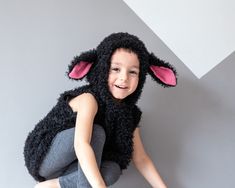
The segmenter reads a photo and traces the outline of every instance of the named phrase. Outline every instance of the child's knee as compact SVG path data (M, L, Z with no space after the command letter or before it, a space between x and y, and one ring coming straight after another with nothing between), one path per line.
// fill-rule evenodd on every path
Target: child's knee
M101 167L101 173L104 180L107 186L113 185L119 178L122 172L120 167L116 162L110 161L107 161L103 162L103 163Z

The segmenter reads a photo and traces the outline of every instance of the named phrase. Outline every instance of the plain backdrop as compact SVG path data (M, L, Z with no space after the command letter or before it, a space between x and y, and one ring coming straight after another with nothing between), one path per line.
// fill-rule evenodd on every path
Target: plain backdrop
M124 31L134 34L144 41L148 50L155 53L158 57L167 61L175 66L179 75L179 83L176 88L166 89L158 85L148 77L142 96L138 104L143 112L141 123L141 134L146 150L151 157L169 188L230 188L234 187L235 151L234 123L235 119L234 85L235 53L231 55L213 69L201 79L196 78L186 66L175 55L135 14L122 0L102 0L98 1L86 0L43 0L39 1L25 0L18 1L10 0L5 1L1 0L0 5L0 102L0 123L1 127L0 136L0 187L15 188L32 188L36 183L28 173L24 164L23 153L24 142L28 134L39 120L44 117L55 104L60 93L83 84L85 82L71 82L65 75L69 62L77 55L83 51L96 47L103 38L113 32ZM131 164L128 170L124 170L120 180L113 187L146 188L151 187Z

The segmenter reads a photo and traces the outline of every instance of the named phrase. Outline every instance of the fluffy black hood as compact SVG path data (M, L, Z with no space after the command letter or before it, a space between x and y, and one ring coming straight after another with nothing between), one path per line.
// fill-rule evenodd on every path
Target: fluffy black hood
M171 87L176 85L176 72L174 68L169 64L157 58L153 53L149 53L144 44L138 37L127 33L119 32L121 33L114 33L108 36L98 45L96 49L91 50L82 53L78 56L76 56L69 66L68 76L72 79L78 80L83 79L85 76L93 89L100 93L100 95L103 101L110 100L112 97L109 91L108 86L108 78L112 55L117 49L122 48L127 49L137 54L140 63L140 67L139 82L137 88L134 93L122 100L127 104L135 104L138 100L141 94L146 78L147 73L149 73L155 81L165 87ZM157 71L156 70L150 67L158 67ZM158 70L160 70L160 77L158 74ZM165 71L168 76L165 76Z

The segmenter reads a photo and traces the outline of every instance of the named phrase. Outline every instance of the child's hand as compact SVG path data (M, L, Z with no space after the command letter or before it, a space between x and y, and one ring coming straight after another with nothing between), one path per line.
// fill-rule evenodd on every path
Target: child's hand
M100 185L102 186L93 187L96 188L107 188L106 185Z

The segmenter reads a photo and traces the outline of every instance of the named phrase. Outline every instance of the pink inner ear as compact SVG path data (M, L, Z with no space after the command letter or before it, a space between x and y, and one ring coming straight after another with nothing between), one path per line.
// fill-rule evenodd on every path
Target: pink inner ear
M156 77L158 78L164 83L168 85L176 86L174 85L176 85L176 78L174 72L170 69L165 67L161 67L153 65L151 65L150 68L153 72Z
M80 79L86 75L89 71L91 67L92 63L83 61L80 62L74 66L74 67L70 73L69 72L69 77L75 79Z

